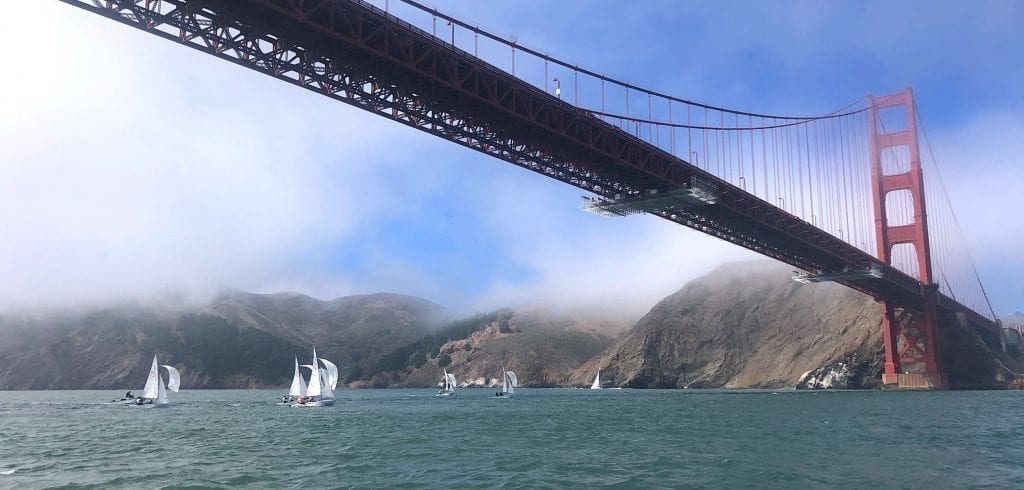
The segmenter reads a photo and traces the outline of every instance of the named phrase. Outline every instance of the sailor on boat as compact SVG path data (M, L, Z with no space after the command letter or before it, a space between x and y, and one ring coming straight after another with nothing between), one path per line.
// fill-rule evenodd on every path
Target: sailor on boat
M449 374L445 368L442 381L443 387L437 394L437 396L449 396L453 394L456 388L457 381L454 374L450 373Z
M511 398L515 393L515 388L518 383L517 377L513 371L507 370L502 366L502 389L500 392L496 392L495 397Z
M109 403L134 403L135 397L129 390L125 395L125 396L120 399L114 399Z

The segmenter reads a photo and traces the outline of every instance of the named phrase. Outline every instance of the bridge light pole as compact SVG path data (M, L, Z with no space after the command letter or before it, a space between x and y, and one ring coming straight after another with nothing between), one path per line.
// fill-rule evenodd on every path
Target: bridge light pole
M515 77L515 60L516 44L518 40L518 33L514 33L510 35L511 47L511 74Z
M559 77L558 79L557 77L552 80L555 85L555 93L556 97L560 99L561 91Z
M699 155L697 151L692 151L689 153L693 156L694 160L694 165L700 168L699 161Z
M746 189L745 182L745 177L743 176L739 176L739 180L742 188L745 192Z

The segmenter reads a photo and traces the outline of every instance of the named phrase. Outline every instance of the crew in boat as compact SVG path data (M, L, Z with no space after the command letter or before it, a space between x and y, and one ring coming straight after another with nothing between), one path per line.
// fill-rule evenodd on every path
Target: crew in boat
M125 399L133 399L134 397L131 391L129 390L125 395Z

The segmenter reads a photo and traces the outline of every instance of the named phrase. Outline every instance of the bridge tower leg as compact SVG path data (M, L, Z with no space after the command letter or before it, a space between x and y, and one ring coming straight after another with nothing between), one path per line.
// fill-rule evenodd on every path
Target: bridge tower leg
M916 123L916 117L912 91L909 87L901 92L884 96L869 95L869 148L878 258L891 266L893 247L903 244L910 244L916 253L918 278L923 283L920 304L897 304L891 299L882 300L883 344L886 358L882 378L883 384L902 388L943 389L948 385L938 363L937 330L937 309L938 286L933 283L925 197ZM889 193L908 190L913 208L913 222L890 225L886 199ZM906 117L905 121L885 117L890 111Z

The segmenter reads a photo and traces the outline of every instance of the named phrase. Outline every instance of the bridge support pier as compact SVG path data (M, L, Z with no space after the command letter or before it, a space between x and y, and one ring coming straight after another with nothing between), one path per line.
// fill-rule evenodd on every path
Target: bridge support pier
M882 379L883 385L903 389L948 389L948 381L939 368L938 357L938 320L936 302L938 295L938 285L923 285L924 302L920 311L908 309L902 310L899 315L891 302L883 302L882 311L883 344L886 357Z
M916 127L916 116L912 91L908 88L903 91L885 96L869 96L869 146L878 258L891 266L893 248L898 245L911 246L916 257L916 276L923 283L919 303L897 305L891 298L882 300L882 314L883 345L886 357L882 379L884 385L908 389L944 389L948 387L946 380L939 367L937 346L938 318L937 312L938 286L932 282L932 269L923 178ZM887 195L896 192L908 193L913 209L913 221L891 224L887 204ZM903 117L883 118L881 112L889 110L898 111ZM915 271L903 270L913 275Z

